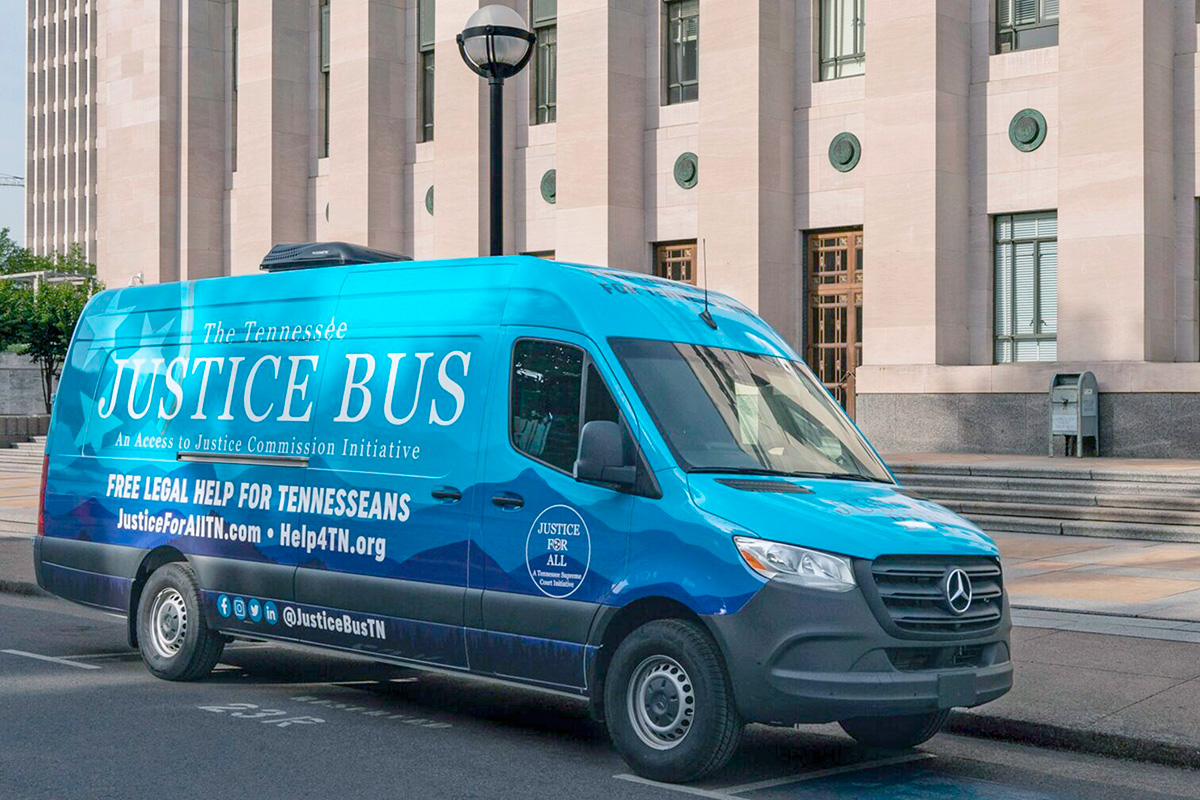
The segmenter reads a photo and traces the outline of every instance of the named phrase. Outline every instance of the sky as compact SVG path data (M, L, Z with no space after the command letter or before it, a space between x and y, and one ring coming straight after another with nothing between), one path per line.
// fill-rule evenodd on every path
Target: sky
M24 131L25 114L24 97L26 73L25 60L25 3L20 0L0 0L0 173L25 176L25 154ZM9 227L14 240L20 243L24 241L24 194L21 188L0 186L0 228Z

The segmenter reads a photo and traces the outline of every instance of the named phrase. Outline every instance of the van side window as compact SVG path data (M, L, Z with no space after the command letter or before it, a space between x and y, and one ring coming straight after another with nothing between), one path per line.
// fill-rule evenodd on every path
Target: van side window
M543 340L519 340L515 346L513 360L510 435L515 448L535 459L569 474L573 473L582 423L594 420L620 421L620 413L598 371L582 349L571 345Z

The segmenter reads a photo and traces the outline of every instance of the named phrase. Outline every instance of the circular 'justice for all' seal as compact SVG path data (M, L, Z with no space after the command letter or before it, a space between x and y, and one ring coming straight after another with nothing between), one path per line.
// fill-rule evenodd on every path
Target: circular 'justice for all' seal
M566 505L554 505L543 510L534 521L527 536L526 551L527 567L534 585L545 595L557 598L566 598L575 592L583 582L590 567L591 547L590 534L584 520L576 510Z

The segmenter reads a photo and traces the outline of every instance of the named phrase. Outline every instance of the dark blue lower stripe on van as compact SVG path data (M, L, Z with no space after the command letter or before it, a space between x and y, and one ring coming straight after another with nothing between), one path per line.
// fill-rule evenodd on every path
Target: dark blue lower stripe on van
M443 624L204 590L205 614L211 625L223 631L326 646L383 658L455 669L464 669L576 691L585 689L585 657L594 647L576 643L488 631Z
M465 631L473 670L503 677L532 681L565 690L586 690L586 654L595 647L572 642L469 628Z
M127 613L132 583L131 579L81 570L50 563L43 562L41 566L42 588L51 593L76 602Z
M300 604L289 601L203 590L206 616L212 626L228 632L241 632L322 645L388 658L409 660L452 668L465 668L467 663L463 630L456 626Z

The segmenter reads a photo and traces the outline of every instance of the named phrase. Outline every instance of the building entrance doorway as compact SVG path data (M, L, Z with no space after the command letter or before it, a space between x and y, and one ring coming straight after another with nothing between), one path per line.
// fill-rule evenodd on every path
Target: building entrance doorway
M855 414L855 371L862 362L862 331L863 231L859 229L813 233L808 236L808 259L807 359L817 376L853 418Z

